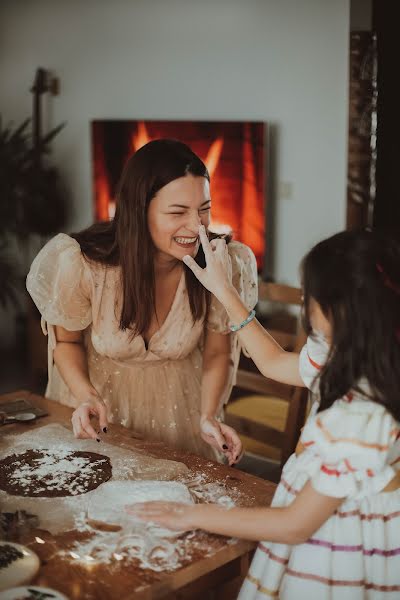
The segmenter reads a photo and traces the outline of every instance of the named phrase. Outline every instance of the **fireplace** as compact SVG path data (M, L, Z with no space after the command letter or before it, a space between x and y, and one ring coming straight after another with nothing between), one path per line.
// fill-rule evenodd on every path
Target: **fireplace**
M96 220L107 220L113 217L115 210L115 188L125 162L129 156L149 141L160 138L171 138L178 139L189 145L207 165L211 178L212 216L210 229L219 232L232 230L234 238L250 246L255 254L259 270L263 268L265 252L266 177L266 123L257 122L149 121L125 120L94 120L92 124L94 207Z

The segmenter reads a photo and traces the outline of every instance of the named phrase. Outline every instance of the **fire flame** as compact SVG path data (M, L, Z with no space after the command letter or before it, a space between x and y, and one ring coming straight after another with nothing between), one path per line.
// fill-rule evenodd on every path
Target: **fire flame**
M222 151L223 146L224 142L222 138L217 138L212 144L207 154L207 156L204 162L206 165L211 178L212 174L213 175L218 165Z
M135 152L139 149L146 144L152 140L148 134L146 126L144 122L140 121L138 124L137 133L132 135L132 139L131 144L133 152Z

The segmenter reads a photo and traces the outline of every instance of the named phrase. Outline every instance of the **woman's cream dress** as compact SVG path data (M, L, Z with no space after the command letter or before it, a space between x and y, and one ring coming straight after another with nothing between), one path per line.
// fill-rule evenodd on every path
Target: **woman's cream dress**
M46 396L74 408L79 405L62 379L53 361L53 352L56 345L54 326L59 325L70 331L83 330L86 344L90 381L106 404L111 422L119 423L142 434L147 439L155 440L211 458L216 458L213 449L201 440L199 430L201 378L202 372L202 345L205 328L224 333L230 333L228 316L222 306L213 298L207 323L200 321L193 323L183 274L181 278L171 309L164 323L151 339L147 349L141 335L131 338L129 332L119 330L119 317L121 302L120 271L119 267L108 267L84 259L77 241L65 234L58 234L42 249L32 264L27 280L27 288L42 316L42 329L48 336L48 384ZM232 270L232 281L249 309L253 308L257 301L257 271L255 257L249 247L232 241L228 246ZM240 352L240 346L236 335L231 333L233 368L230 382L221 401L221 410L228 398L235 378Z

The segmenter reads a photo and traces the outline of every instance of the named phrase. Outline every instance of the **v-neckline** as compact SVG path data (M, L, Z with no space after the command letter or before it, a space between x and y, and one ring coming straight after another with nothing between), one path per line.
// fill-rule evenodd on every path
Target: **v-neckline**
M176 290L170 309L167 314L166 317L161 325L152 335L147 344L143 335L141 335L144 347L146 352L149 352L151 344L155 337L159 335L166 325L172 314L174 310L182 284L184 280L185 271L183 270L177 286Z

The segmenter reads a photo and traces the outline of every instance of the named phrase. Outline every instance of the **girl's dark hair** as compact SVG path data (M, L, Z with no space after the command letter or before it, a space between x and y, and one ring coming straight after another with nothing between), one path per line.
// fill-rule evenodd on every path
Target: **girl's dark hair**
M148 227L147 216L149 204L159 190L174 180L189 175L204 177L209 181L209 173L201 159L184 143L169 139L160 139L148 143L131 156L125 166L117 188L115 217L112 221L97 223L78 233L72 234L73 238L77 240L85 257L90 260L109 266L120 266L123 299L119 325L121 330L131 329L134 335L143 335L148 329L155 307L154 257L155 248ZM207 316L210 303L210 295L200 283L189 268L185 267L185 276L191 312L194 322ZM201 246L195 260L200 266L205 267L204 253Z
M398 243L374 232L362 231L346 231L337 234L317 244L304 258L302 264L302 273L304 292L304 322L307 333L311 332L309 305L311 296L318 302L324 315L332 323L332 343L327 361L322 370L319 379L321 400L320 411L330 407L334 401L353 390L363 393L359 386L361 378L365 378L369 385L371 399L386 407L396 419L400 422L400 248Z

